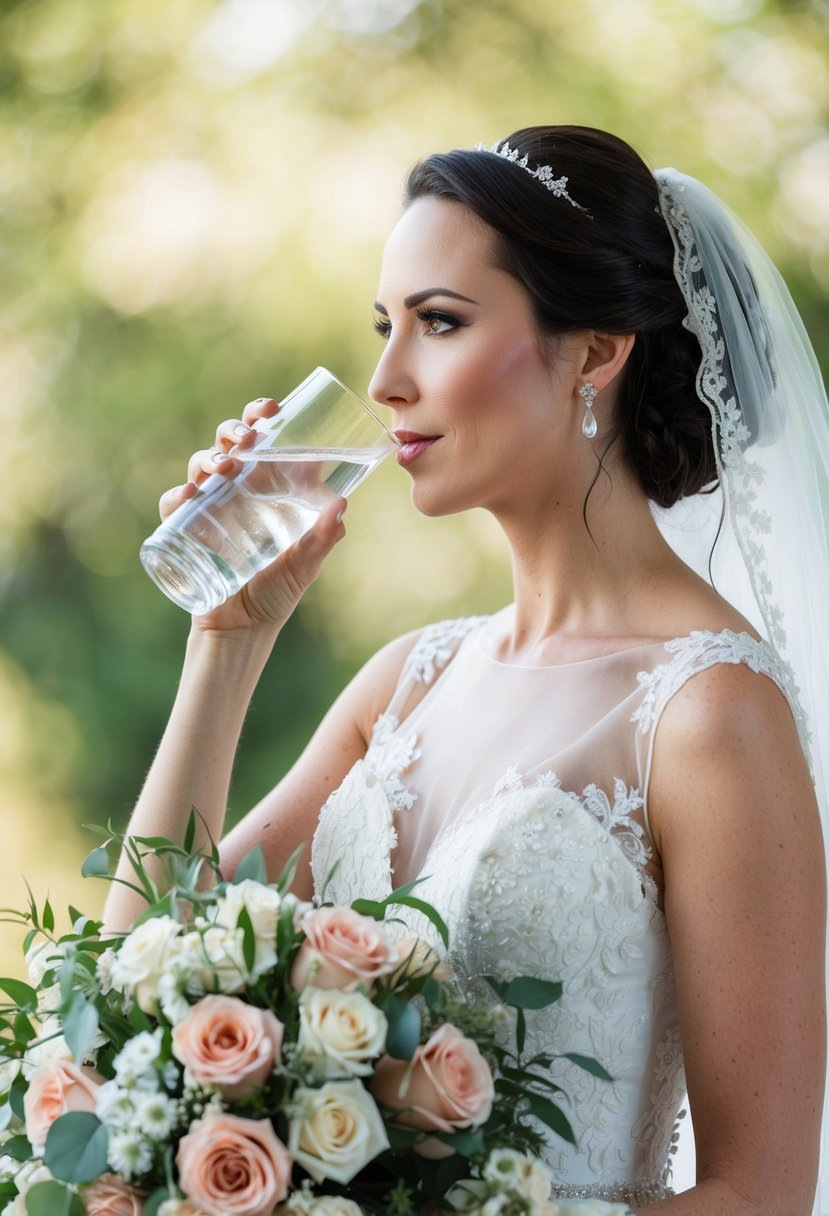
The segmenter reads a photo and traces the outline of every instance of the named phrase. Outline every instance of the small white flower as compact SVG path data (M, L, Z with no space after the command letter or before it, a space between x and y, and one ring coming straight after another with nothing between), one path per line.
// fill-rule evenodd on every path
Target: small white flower
M123 1087L134 1087L146 1090L155 1090L158 1085L158 1075L154 1067L160 1053L162 1032L160 1028L152 1032L146 1031L140 1033L126 1043L116 1058L113 1066L119 1082Z
M157 1141L162 1141L168 1136L176 1121L177 1103L162 1093L142 1095L136 1105L136 1111L138 1124L149 1139Z
M505 1191L515 1193L535 1204L542 1204L550 1197L551 1183L548 1175L541 1164L529 1157L508 1149L499 1149L492 1152L489 1156L482 1171L483 1178L497 1184Z
M117 958L115 950L110 947L99 955L97 962L96 969L97 976L101 987L101 992L105 995L111 991L113 986L112 981L112 970Z
M111 1129L129 1129L136 1126L136 1108L133 1092L121 1088L116 1081L107 1081L99 1087L96 1093L96 1113L99 1119Z
M152 1147L148 1140L139 1133L132 1131L118 1131L110 1136L108 1148L108 1161L113 1170L128 1180L147 1171L152 1164L153 1156Z

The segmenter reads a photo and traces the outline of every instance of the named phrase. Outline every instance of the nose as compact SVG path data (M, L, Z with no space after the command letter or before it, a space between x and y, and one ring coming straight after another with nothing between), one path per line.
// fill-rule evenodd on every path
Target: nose
M393 339L389 338L371 379L368 390L370 398L377 403L391 407L408 404L415 400L418 394L412 375L404 366L400 350L393 344Z

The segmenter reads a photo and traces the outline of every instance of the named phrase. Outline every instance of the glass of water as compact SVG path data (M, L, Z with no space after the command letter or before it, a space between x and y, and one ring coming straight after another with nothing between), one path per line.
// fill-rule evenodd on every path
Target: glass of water
M318 368L283 400L276 416L256 422L254 443L228 453L243 464L235 478L214 474L201 485L196 495L176 509L143 544L140 556L146 572L171 600L196 616L210 612L234 594L313 525L326 505L335 497L348 496L383 459L400 445L364 401L325 368Z

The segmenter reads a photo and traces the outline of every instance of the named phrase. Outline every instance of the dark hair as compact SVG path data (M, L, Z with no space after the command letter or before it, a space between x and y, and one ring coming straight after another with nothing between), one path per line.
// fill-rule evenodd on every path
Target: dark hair
M624 457L636 473L648 497L663 507L700 490L718 477L709 414L696 393L696 377L701 357L698 340L681 325L687 310L673 273L673 244L660 210L655 178L637 153L621 139L590 127L553 126L522 129L508 137L509 147L528 157L530 168L549 165L555 178L567 177L567 191L578 206L544 188L525 171L502 157L461 150L430 156L413 167L406 184L405 204L430 196L461 202L496 232L496 264L514 276L528 291L540 331L552 334L588 329L635 334L607 446L619 439Z

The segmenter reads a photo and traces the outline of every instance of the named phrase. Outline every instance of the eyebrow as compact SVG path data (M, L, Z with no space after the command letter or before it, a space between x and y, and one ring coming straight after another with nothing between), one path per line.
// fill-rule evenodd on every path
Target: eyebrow
M440 287L436 287L423 290L406 297L403 302L406 309L410 309L415 307L431 297L438 295L455 299L476 305L480 303L453 290ZM375 302L374 309L384 315L388 315L386 308L379 302Z

